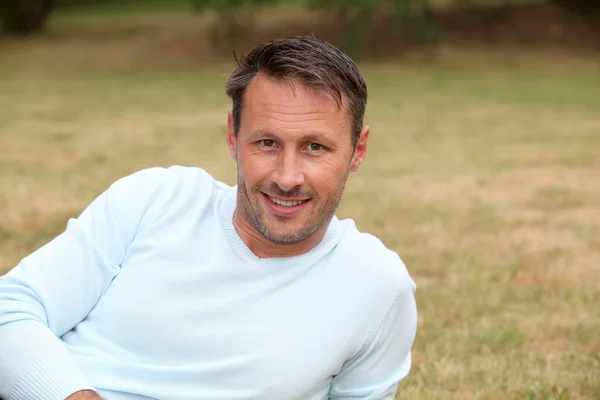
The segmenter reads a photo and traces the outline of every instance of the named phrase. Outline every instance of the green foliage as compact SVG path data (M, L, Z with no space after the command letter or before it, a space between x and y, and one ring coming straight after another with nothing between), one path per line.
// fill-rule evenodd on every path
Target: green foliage
M336 19L343 27L342 39L345 48L352 52L357 53L361 52L375 29L383 23L388 23L395 37L399 41L424 44L435 42L442 37L442 32L432 19L428 0L374 0L370 1L358 0L333 0L329 1L313 0L306 0L311 8L332 12Z
M133 17L136 18L141 17L141 18L153 16L166 16L189 15L191 8L190 0L55 0L57 13L62 20L63 17L72 18L118 18L122 20Z
M53 0L2 0L0 3L0 34L4 33L13 34L28 34L38 32L42 29L53 6Z
M553 0L553 2L567 10L584 16L585 17L590 17L595 16L600 14L600 1L596 0Z
M359 53L364 47L376 18L377 12L377 8L381 5L382 1L376 0L372 2L357 0L334 0L328 1L312 0L308 0L308 5L314 9L318 9L332 13L334 17L343 27L342 40L342 46L346 49L353 53Z
M279 0L192 0L193 9L197 11L215 11L218 13L225 14L235 12L245 8L260 6L276 3Z
M215 13L217 18L211 27L211 31L213 44L224 41L230 44L239 38L244 28L247 28L251 21L249 14L250 11L256 11L263 6L276 3L280 0L192 0L192 8L194 12L211 12Z
M362 52L367 44L383 21L388 24L395 39L406 42L425 44L437 41L441 38L441 31L430 17L428 0L302 0L309 8L331 14L342 29L340 44L346 51L357 55ZM251 11L255 11L263 6L279 3L281 0L192 0L193 9L197 12L209 12L216 15L216 20L212 27L213 44L224 40L230 43L239 38L244 29L248 29L251 22Z

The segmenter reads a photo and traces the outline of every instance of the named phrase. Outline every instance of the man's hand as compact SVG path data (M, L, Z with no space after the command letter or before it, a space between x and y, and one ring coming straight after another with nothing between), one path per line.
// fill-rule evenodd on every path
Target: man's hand
M89 390L83 390L74 393L67 398L66 400L103 400L96 392Z

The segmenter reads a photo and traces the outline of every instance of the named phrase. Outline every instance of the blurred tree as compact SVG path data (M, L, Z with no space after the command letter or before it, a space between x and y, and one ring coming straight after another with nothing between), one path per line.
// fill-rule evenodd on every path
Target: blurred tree
M23 35L38 32L42 29L54 4L54 0L0 0L0 33L15 34Z
M211 31L213 44L224 41L230 45L241 36L242 31L250 22L247 13L249 11L254 11L260 7L265 5L277 3L280 0L192 0L192 7L195 12L214 12L217 18L211 27Z
M552 1L565 9L587 17L592 17L600 14L600 0L552 0Z
M374 28L384 21L391 23L392 32L396 39L412 43L429 44L442 38L442 31L432 19L432 14L428 0L332 0L328 1L316 0L308 0L309 6L315 9L319 9L331 12L343 28L342 38L343 46L349 51L357 54L363 51L366 43Z
M392 29L399 39L424 44L434 42L441 38L441 29L432 21L428 0L304 0L310 8L323 11L332 14L342 28L341 43L345 50L357 54L361 52L374 28L384 19L392 22ZM279 2L279 0L192 0L193 9L197 12L213 12L218 17L212 27L213 44L223 40L230 44L239 38L245 28L249 28L250 19L247 13L262 6Z

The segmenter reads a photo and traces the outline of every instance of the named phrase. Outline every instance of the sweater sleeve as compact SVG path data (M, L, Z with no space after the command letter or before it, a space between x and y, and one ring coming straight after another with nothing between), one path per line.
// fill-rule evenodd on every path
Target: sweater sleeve
M69 220L65 231L47 244L23 259L18 265L0 279L0 398L8 400L35 399L62 400L79 390L92 388L59 338L86 317L118 273L128 247L135 235L145 210L155 193L164 169L154 168L141 171L119 180L92 202L78 218Z
M411 349L415 338L417 326L417 311L414 295L415 287L413 282L412 286L406 286L399 292L381 324L357 355L345 363L340 373L333 378L330 390L329 400L343 400L357 399L366 400L392 400L396 394L398 383L408 375L411 365Z

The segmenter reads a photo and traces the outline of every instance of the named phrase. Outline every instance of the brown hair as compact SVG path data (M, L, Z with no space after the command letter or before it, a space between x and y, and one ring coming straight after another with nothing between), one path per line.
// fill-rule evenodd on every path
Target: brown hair
M272 79L296 81L308 87L322 91L331 97L337 103L338 107L342 107L344 99L347 103L350 115L352 119L352 145L356 145L362 129L367 99L367 88L363 78L357 66L351 59L332 44L309 35L303 35L268 41L257 46L248 55L236 60L236 67L229 77L226 84L226 94L232 99L233 105L232 113L235 133L239 132L241 113L245 91L252 80L259 72Z

